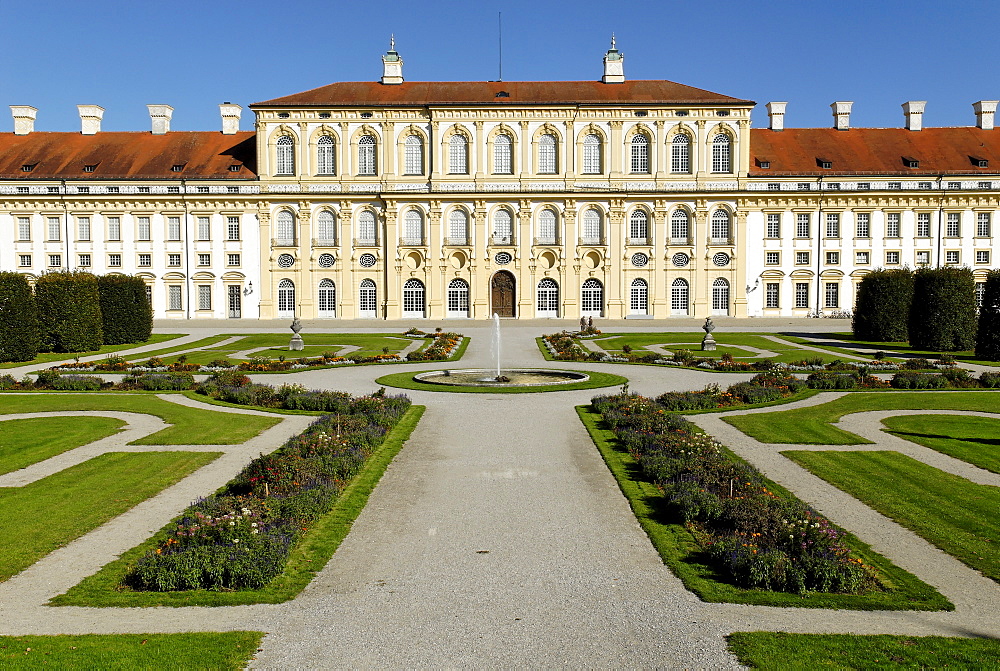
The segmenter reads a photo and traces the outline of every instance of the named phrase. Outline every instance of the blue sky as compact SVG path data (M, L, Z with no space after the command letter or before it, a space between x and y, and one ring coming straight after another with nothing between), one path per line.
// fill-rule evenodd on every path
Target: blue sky
M441 0L377 2L302 0L229 2L178 0L167 2L107 0L0 0L7 67L0 70L0 132L14 128L6 105L27 104L40 108L36 130L79 131L76 104L98 104L106 108L103 130L149 130L147 102L174 106L173 130L214 130L220 127L217 104L227 100L245 105L338 81L377 80L390 33L395 33L407 80L485 80L497 78L497 11L503 12L503 74L505 80L598 80L611 32L616 33L629 79L667 79L758 102L753 126L767 126L764 102L788 100L787 127L829 126L831 101L855 100L852 126L902 126L904 100L928 100L924 126L973 125L972 101L1000 98L995 31L1000 21L1000 2L960 0L814 1L621 2L524 0L461 2ZM245 110L242 128L252 128L252 115Z

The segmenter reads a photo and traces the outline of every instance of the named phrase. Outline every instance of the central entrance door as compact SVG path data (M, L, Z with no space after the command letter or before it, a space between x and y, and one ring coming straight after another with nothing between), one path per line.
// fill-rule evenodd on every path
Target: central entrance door
M493 277L491 283L491 314L497 314L500 318L509 317L515 317L515 280L512 274L506 271L499 271Z

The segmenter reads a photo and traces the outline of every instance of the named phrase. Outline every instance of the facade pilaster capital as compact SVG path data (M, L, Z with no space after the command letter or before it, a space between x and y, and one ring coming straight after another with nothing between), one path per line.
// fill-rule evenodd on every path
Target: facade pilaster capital
M665 120L659 119L654 122L657 129L662 130L665 124Z
M394 130L395 122L391 121L383 121L381 124L383 131L387 133L391 133Z
M340 121L339 124L342 133L346 134L348 131L349 127L349 123L345 121Z
M697 119L696 124L700 130L703 130L706 126L706 120L702 119Z
M525 120L520 120L519 123L522 132L527 130L529 126L529 121Z
M481 131L483 129L484 125L484 121L480 120L477 120L473 122L475 127L477 131Z
M623 125L623 120L611 120L607 123L609 123L610 128L616 130L620 130Z
M304 121L299 121L301 122L296 123L300 133L304 135L306 132L308 127L308 123Z

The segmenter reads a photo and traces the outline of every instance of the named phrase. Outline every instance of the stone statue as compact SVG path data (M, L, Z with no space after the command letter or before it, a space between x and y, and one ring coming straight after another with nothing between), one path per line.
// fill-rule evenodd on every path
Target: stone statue
M705 331L705 335L700 346L702 351L716 351L716 342L712 335L712 331L714 331L715 326L710 317L706 317L705 322L701 328Z
M290 341L289 348L290 351L302 351L304 348L304 342L299 333L302 328L302 326L298 316L295 316L290 327L294 334Z

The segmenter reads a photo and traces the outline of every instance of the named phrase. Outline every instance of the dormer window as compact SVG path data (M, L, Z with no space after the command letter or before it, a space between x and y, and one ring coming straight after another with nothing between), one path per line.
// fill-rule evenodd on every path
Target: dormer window
M88 164L83 166L83 172L87 173L91 173L95 172L97 165L95 164Z
M184 170L185 164L174 164L171 168L172 173L173 172L180 172Z
M687 110L677 110L675 113L676 116L681 117L685 117L689 116L689 111Z
M770 169L770 160L758 158L756 160L757 166L761 169Z
M281 119L286 119L290 117L290 114L287 112L282 112L277 114L277 117Z
M970 160L975 167L982 168L989 168L989 161L983 158L972 156L970 156Z
M647 117L648 115L648 111L644 110L637 110L633 112L636 117Z
M824 158L817 158L816 160L819 167L823 169L832 169L832 161Z
M716 110L716 115L720 117L726 117L730 116L730 111L728 110Z
M23 164L21 167L21 171L24 172L29 172L33 171L37 164L37 163L33 164Z
M371 112L361 112L359 117L363 118L368 119L373 117L373 113Z
M500 91L495 94L495 98L508 98L510 97L510 93L506 91Z
M230 172L239 172L242 168L243 166L239 164L233 164L228 167Z
M908 168L919 168L919 160L913 157L903 156L902 158L904 165Z

